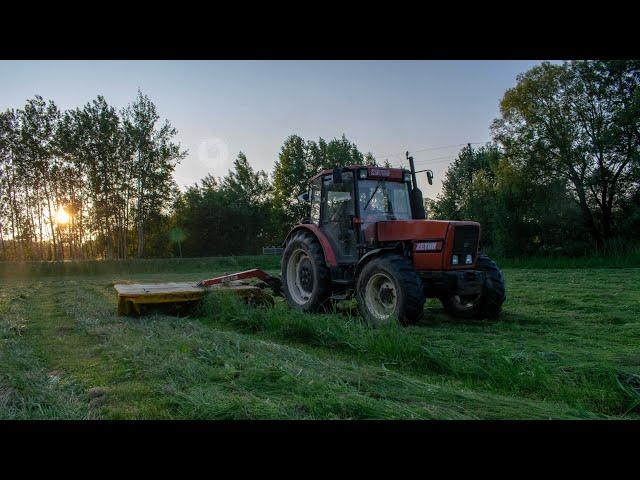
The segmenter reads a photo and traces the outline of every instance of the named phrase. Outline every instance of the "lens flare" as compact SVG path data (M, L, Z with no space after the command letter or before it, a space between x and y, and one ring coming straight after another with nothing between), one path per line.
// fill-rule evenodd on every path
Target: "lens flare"
M56 214L55 219L56 223L59 225L64 225L68 223L70 219L70 218L69 214L65 211L63 206L60 206Z

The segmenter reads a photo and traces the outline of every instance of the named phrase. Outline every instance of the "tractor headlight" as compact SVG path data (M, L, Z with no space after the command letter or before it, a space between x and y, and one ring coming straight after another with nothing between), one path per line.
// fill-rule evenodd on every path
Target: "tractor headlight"
M468 266L469 265L473 263L473 259L471 254L467 254L466 257L465 262Z
M360 169L359 172L359 178L362 179L366 179L368 176L368 170L366 169Z
M403 180L405 182L410 182L411 180L411 174L409 173L404 173Z
M453 255L452 258L452 265L458 265L458 255Z

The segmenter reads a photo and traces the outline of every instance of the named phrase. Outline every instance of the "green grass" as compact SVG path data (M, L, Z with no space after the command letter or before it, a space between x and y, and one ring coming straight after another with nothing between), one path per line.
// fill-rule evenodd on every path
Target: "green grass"
M103 260L69 261L61 262L14 262L0 261L0 278L56 276L89 276L110 274L175 273L200 273L234 271L252 268L256 266L266 269L278 270L280 266L280 255L261 256L239 256L153 259ZM552 269L567 268L640 268L640 247L623 252L607 255L595 255L579 257L565 257L541 256L510 258L499 258L495 261L504 268Z
M540 256L497 259L497 262L504 268L552 269L582 269L586 268L590 269L597 268L636 268L640 267L640 249L636 249L631 252L617 255L595 255L579 257L566 257Z
M185 258L113 260L96 260L53 262L39 262L35 261L23 262L14 262L0 261L0 277L11 278L19 277L96 275L113 274L162 273L186 272L190 273L203 272L229 272L252 268L257 265L267 269L279 269L280 256L228 256L226 257L207 257Z
M343 304L333 314L309 315L290 310L279 300L274 308L250 308L229 295L211 295L186 319L159 313L139 318L117 317L114 281L159 281L197 280L206 273L194 264L155 261L159 274L147 271L58 275L4 277L0 282L0 418L287 418L302 419L365 418L640 418L640 268L505 269L508 296L503 315L499 321L462 321L449 318L435 301L428 304L423 323L410 327L367 328L361 323L353 304ZM205 270L207 275L233 270L226 265ZM250 260L238 259L241 268L256 266Z

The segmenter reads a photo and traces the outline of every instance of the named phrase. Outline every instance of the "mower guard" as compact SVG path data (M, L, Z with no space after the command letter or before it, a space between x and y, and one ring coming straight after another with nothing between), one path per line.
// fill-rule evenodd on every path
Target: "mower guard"
M118 315L142 314L144 305L192 303L201 301L207 292L214 289L233 292L241 297L249 304L274 305L273 296L265 290L264 284L270 287L275 295L281 295L281 286L280 279L272 276L260 269L253 269L203 280L196 283L189 282L144 284L128 284L124 283L114 285L118 295ZM263 281L263 285L257 285L246 282L251 279L257 279Z

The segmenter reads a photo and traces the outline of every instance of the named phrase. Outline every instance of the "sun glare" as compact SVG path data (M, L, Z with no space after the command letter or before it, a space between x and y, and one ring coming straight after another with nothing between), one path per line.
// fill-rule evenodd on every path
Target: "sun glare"
M58 225L64 225L68 223L70 219L70 218L69 214L65 211L63 206L60 206L56 214L55 220Z

